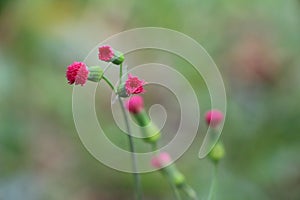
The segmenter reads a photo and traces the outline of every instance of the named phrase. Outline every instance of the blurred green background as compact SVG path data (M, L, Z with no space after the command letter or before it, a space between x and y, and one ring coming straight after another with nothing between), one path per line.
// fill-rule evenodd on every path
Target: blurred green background
M1 108L0 121L0 200L98 200L133 199L132 175L115 171L102 165L89 154L82 144L76 132L72 116L72 87L68 85L64 77L66 66L75 60L83 60L92 47L110 35L135 27L156 26L173 29L187 34L202 44L215 61L223 76L227 90L228 102L228 112L222 137L227 153L220 166L218 184L215 199L225 200L256 199L288 199L295 200L300 199L300 80L300 2L296 0L185 0L142 0L117 1L113 0L0 0L0 104ZM177 161L179 168L185 173L188 180L202 197L207 197L213 167L209 161L196 159L201 138L197 140L181 159ZM142 174L145 199L172 199L171 191L165 180L157 173ZM114 122L101 115L107 127L118 136L120 131L116 128ZM205 86L199 79L198 89L205 92ZM204 99L203 111L209 108L209 103ZM198 83L192 73L188 73L193 83ZM201 126L199 136L206 126Z

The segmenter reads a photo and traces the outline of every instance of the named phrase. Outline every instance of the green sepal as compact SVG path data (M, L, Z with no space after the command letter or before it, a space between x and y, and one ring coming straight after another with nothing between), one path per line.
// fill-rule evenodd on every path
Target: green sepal
M111 61L113 63L117 65L118 65L122 64L125 58L123 54L123 53L116 51L113 53L115 54Z
M144 127L141 129L143 129L142 133L144 137L143 140L148 143L156 143L159 139L161 135L159 129L153 124L145 111L143 109L143 111L133 114L134 118L139 126Z
M125 87L125 83L123 83L119 85L117 89L117 93L119 96L125 98L130 96L128 95Z
M89 72L88 79L89 80L95 82L99 82L102 78L104 73L102 69L100 68L102 67L96 66L90 66L92 67L88 67Z

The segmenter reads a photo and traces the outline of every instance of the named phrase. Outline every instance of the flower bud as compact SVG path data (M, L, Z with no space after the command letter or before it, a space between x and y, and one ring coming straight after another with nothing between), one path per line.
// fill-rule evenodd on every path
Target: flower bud
M220 159L221 160L225 155L225 150L223 144L220 142L218 142L213 148L210 152L208 156L209 156L209 157L213 162L218 163Z
M160 135L161 135L159 130L151 121L144 109L144 105L143 98L140 96L132 96L126 103L126 107L128 110L133 116L138 125L142 127L142 133L144 137L143 139L145 142L152 143L156 143L160 137Z
M171 180L176 186L177 187L183 187L181 186L185 185L186 181L184 175L177 169L175 165L170 165L163 169L169 174Z
M132 96L126 103L126 107L130 113L135 114L142 112L144 108L144 102L142 97L140 96Z
M98 56L100 60L107 62L111 62L117 65L120 65L124 60L124 56L121 52L113 50L110 46L107 45L99 47L99 52Z
M210 110L212 111L208 111L205 116L206 122L208 125L214 128L215 128L222 122L224 117L222 112L218 110Z
M123 54L122 53L118 51L114 51L114 56L111 61L113 63L117 65L119 65L123 63L124 59L125 59Z
M102 78L104 72L103 71L99 66L92 66L88 68L89 72L88 80L95 82L99 82Z

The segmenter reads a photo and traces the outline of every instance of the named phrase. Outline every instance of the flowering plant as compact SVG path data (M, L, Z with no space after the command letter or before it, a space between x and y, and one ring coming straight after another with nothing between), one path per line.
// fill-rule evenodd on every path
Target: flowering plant
M99 82L103 80L109 85L112 90L116 94L120 104L127 129L129 145L132 156L131 160L134 172L137 172L137 162L135 156L135 147L126 110L128 111L139 126L143 127L142 132L144 142L151 145L153 150L153 155L150 163L154 168L161 172L168 181L174 194L174 199L181 200L184 194L186 198L195 200L199 198L197 192L189 185L183 173L179 170L168 152L160 152L157 148L157 143L159 140L162 133L150 119L144 108L144 102L143 97L139 95L146 92L144 88L146 82L138 77L128 73L128 77L126 81L122 81L121 77L124 75L122 66L125 59L124 55L120 52L107 45L98 48L99 51L98 58L103 61L112 63L119 66L120 69L119 74L120 79L117 87L115 87L99 66L88 66L82 62L74 62L66 68L66 77L70 85L74 84L84 86L87 81ZM212 132L216 131L223 120L223 115L221 111L214 109L206 113L205 117L207 125L211 127ZM219 162L224 155L224 149L223 144L219 141L214 147L208 155L208 157L212 162L216 170ZM139 200L143 199L141 180L139 173L133 173L136 199ZM216 173L212 182L208 199L212 199L214 192ZM123 102L125 98L125 103Z

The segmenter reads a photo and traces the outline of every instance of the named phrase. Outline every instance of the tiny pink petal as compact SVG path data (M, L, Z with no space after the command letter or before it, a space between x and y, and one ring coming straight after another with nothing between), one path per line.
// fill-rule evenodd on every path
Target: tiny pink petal
M111 59L114 57L114 52L112 48L113 47L111 47L107 45L99 47L99 52L98 56L100 60L108 62L112 60Z
M156 168L161 168L165 167L171 163L172 161L171 157L167 152L163 152L158 155L154 156L151 160L151 165Z
M214 128L216 127L222 122L224 117L222 112L218 110L210 110L212 111L208 111L205 116L206 122L209 125Z

